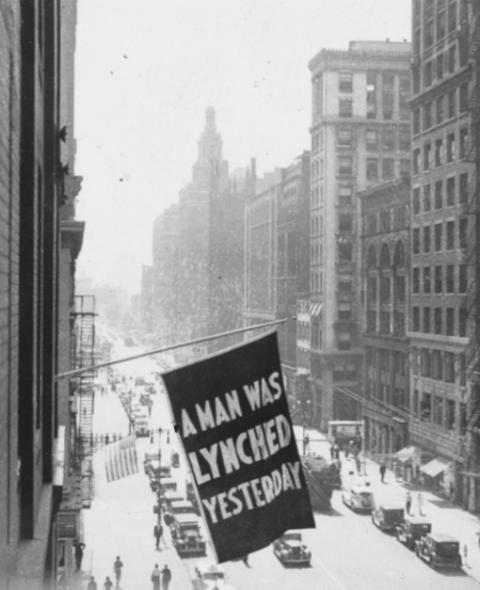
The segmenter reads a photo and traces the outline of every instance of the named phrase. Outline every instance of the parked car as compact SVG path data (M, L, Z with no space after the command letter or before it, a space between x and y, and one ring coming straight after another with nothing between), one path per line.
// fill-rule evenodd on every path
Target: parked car
M198 564L195 569L196 577L193 581L193 586L194 590L234 590L232 586L226 584L225 579L225 571L223 567L214 563L206 562Z
M311 553L303 543L301 533L296 531L287 531L278 539L273 544L273 552L283 565L288 566L310 566L311 562Z
M393 533L397 526L401 525L404 521L404 509L395 505L380 505L372 511L372 516L371 516L373 524L383 531Z
M171 466L174 468L178 468L180 465L180 456L178 452L176 451L172 451L171 456Z
M178 514L173 514L173 520L170 526L172 534L172 542L178 553L182 557L186 557L206 555L206 540L202 535L200 529L200 522L196 514L190 513L182 513Z
M181 499L183 500L175 500L170 502L170 509L173 514L180 514L191 513L189 514L195 513L194 507L190 501Z
M395 530L395 535L398 541L404 544L412 551L415 547L415 543L421 538L431 532L431 523L422 518L413 516L405 519L403 523L397 526Z
M460 569L462 565L459 542L454 538L444 534L438 533L430 533L416 541L415 546L415 551L417 556L425 561L433 568L443 568Z
M370 512L374 507L374 498L371 490L366 484L354 484L345 487L342 491L342 500L344 504L354 511L363 512Z

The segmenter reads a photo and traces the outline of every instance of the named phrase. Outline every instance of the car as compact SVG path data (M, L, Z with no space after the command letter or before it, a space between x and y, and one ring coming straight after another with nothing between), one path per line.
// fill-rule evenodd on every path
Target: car
M401 525L404 521L404 509L395 505L387 505L383 504L372 510L371 516L373 524L384 532L393 533L397 526Z
M200 526L200 522L196 514L190 513L181 513L179 514L173 514L173 520L170 525L170 529L172 534L172 542L178 553L182 557L188 557L206 555L206 541L201 533Z
M404 522L399 525L395 528L395 535L398 541L402 543L411 550L414 550L416 541L431 532L432 524L421 517L412 516L405 519Z
M193 586L194 590L234 590L232 586L225 583L225 571L223 567L212 562L199 563L195 568L196 577L193 581Z
M189 513L191 514L196 512L193 505L190 501L181 499L183 500L175 500L170 502L170 509L173 514L182 514Z
M155 479L167 477L171 477L171 470L170 466L166 464L162 464L159 458L158 454L152 456L157 458L146 458L150 456L146 455L144 466L145 471L150 478L155 478Z
M184 499L181 493L177 491L173 491L169 490L163 494L163 499L166 505L170 508L171 502L184 500Z
M460 569L462 565L462 561L460 553L460 544L456 539L448 535L440 533L429 533L415 542L415 552L418 557L426 562L433 568L443 568Z
M367 484L355 484L345 487L342 491L342 500L344 504L354 511L363 512L370 512L374 507L374 500L373 493Z
M180 456L178 452L176 451L172 451L171 456L171 464L173 468L178 468L180 465Z
M303 543L301 533L297 531L287 531L278 539L273 544L273 551L275 555L284 566L305 566L309 567L311 564L311 553Z

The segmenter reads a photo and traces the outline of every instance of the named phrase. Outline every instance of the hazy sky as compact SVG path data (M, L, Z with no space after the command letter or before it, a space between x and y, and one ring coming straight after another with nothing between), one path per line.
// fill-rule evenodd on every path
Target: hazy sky
M121 285L133 293L138 291L141 265L151 263L152 223L158 214L177 199L178 191L189 181L207 105L216 107L217 126L223 138L224 154L232 169L245 166L253 155L260 174L277 166L286 166L309 145L310 89L308 62L322 47L346 49L349 39L410 39L410 0L169 0L79 0L76 72L76 135L78 142L76 173L84 176L76 217L87 222L84 243L78 262L79 276L89 275L97 284Z

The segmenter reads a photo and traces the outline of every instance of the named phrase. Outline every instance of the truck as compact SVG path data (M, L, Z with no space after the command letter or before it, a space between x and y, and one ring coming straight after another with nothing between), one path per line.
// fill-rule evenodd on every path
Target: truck
M341 484L340 469L338 463L333 461L329 461L320 456L307 455L301 458L304 473L310 496L311 504L313 510L323 511L330 510L331 506L331 497L334 489L338 489Z

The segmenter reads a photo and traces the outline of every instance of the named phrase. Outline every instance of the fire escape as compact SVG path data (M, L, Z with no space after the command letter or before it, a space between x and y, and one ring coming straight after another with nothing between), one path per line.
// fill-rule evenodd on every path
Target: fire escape
M77 390L77 457L80 463L81 475L81 486L82 506L89 507L92 496L92 479L93 469L92 465L93 443L94 378L96 373L92 370L87 370L78 375ZM75 369L84 369L95 365L95 297L91 295L76 295L75 300L75 310L74 315L76 343L75 357L73 365Z
M469 34L466 41L469 61L471 66L471 87L468 104L471 119L470 142L468 160L474 164L468 189L468 197L466 209L469 223L469 232L466 242L467 249L465 261L467 269L468 282L467 287L467 316L469 331L470 343L466 361L467 377L470 384L470 393L467 398L466 425L467 436L468 470L477 472L480 458L480 209L479 204L480 184L480 9L476 3L472 3L472 11ZM462 23L464 29L468 26Z

